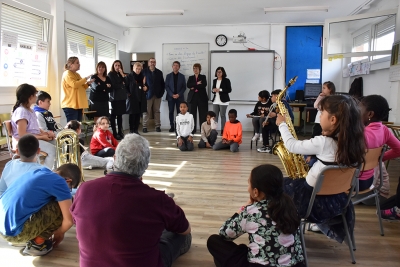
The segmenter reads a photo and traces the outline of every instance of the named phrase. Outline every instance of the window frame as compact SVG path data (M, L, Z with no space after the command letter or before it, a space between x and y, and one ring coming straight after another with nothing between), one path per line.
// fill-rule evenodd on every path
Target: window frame
M21 10L35 15L49 20L48 27L48 36L47 41L48 45L47 50L47 63L45 79L46 81L44 86L35 86L39 90L45 90L48 86L49 82L49 78L50 62L52 38L53 38L52 34L54 17L50 14L28 6L15 1L9 0L0 0L0 15L2 12L2 3ZM15 94L15 89L18 85L12 86L4 86L0 84L0 95L10 95L11 93ZM1 19L0 21L0 30L1 28ZM1 41L2 36L0 36ZM1 59L1 52L0 57Z
M328 54L329 39L330 33L330 24L333 23L346 22L355 20L372 18L382 16L395 15L397 20L397 8L388 10L377 12L358 15L329 19L325 20L324 29L324 38L323 57L324 59L333 58L340 58L363 57L368 56L369 60L372 56L383 55L389 55L384 59L389 60L391 54L391 50L377 51L371 51L374 38L375 40L375 27L376 23L370 26L370 30L369 51L367 52L360 52L340 53Z

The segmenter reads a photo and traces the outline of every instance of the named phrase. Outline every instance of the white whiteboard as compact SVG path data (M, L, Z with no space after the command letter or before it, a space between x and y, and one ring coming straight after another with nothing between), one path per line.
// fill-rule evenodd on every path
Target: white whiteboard
M209 72L209 43L163 43L162 68L165 80L166 75L172 72L172 63L175 61L179 61L181 66L180 71L185 77L187 83L187 81L189 76L193 75L193 64L198 63L202 66L201 74L206 75L208 82ZM185 93L185 100L188 91L188 89Z
M242 50L234 50L232 51L211 51L211 76L209 80L210 86L209 88L212 87L211 81L215 78L214 73L218 66L224 67L227 74L227 78L231 81L232 92L230 94L231 101L257 101L259 91L264 90L271 92L273 91L274 81L274 57L275 51L271 50L248 51Z

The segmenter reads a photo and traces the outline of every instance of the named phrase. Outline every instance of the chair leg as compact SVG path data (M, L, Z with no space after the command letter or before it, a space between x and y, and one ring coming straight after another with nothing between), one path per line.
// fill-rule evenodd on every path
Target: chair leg
M381 215L380 205L379 198L379 192L376 192L375 199L376 206L377 210L377 214L379 222L380 228L381 236L384 236L384 232L382 220Z
M347 237L345 237L348 242L348 245L352 261L353 264L357 263L356 262L354 254L353 243L353 238L351 238L348 227L344 212L343 214L342 212L342 220L344 225L346 236Z
M304 236L305 222L302 221L300 224L300 234L302 246L303 249L304 261L305 266L308 267L308 262L306 249Z

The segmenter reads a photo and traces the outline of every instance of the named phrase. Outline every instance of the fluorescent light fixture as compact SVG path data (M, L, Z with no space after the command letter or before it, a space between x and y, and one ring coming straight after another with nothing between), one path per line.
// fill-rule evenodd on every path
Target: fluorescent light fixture
M184 10L146 10L148 11L144 11L130 12L126 13L126 16L142 16L161 15L182 15L184 14Z
M327 6L299 6L297 7L280 7L264 8L264 10L265 14L269 12L307 12L311 11L328 12L329 7Z

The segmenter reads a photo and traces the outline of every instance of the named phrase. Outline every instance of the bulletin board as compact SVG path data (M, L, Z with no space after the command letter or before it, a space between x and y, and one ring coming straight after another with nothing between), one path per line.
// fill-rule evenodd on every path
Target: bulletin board
M290 100L294 100L295 96L296 90L304 90L304 85L306 82L319 83L323 83L322 78L322 48L323 26L286 26L286 41L285 46L286 50L285 63L286 68L285 73L285 79L286 83L295 76L298 76L297 82L288 89L288 93Z

